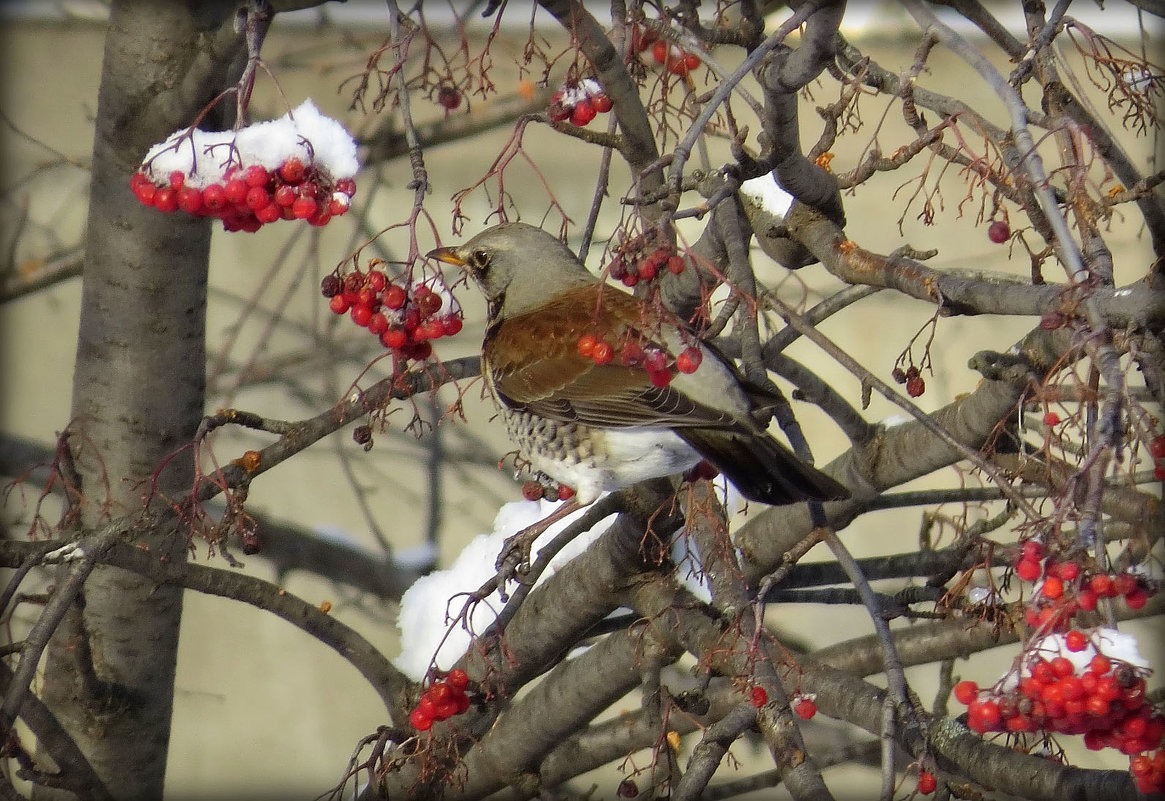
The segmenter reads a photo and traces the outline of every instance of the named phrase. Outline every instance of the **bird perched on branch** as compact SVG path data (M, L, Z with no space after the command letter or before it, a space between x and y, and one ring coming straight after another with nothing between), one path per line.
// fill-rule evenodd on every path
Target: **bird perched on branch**
M766 433L755 414L776 399L747 382L731 362L654 306L601 282L553 235L522 222L491 227L458 247L437 248L428 257L463 268L486 297L488 316L482 352L482 376L502 411L509 434L530 468L576 490L575 507L590 503L604 491L622 489L643 480L680 473L705 459L727 476L746 499L771 505L846 499L849 493L841 484L804 462Z

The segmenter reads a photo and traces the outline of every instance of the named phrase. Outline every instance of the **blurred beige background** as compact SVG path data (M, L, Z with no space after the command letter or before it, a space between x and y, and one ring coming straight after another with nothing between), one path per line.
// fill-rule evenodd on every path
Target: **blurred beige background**
M376 696L344 660L284 622L239 604L187 593L167 794L174 798L216 797L224 789L310 799L337 782L358 739L386 721ZM286 251L291 224L273 225L254 235L216 233L212 252L209 349L232 368L210 379L218 391L209 401L292 420L316 413L344 394L372 353L344 359L359 339L352 325L336 325L318 294L318 281L363 239L353 215L321 232L302 233ZM103 40L100 24L84 22L4 22L0 27L0 108L12 124L0 130L6 236L26 216L13 259L34 271L33 260L77 242L85 220L84 197ZM399 550L423 544L426 507L422 444L401 429L409 414L402 409L366 455L344 431L280 467L252 486L249 508L308 529L328 529L372 549L378 548L346 472L354 476L384 536ZM0 307L0 429L49 443L68 422L80 283L75 279ZM880 176L846 198L850 238L883 253L905 245L938 249L937 267L1029 273L1026 255L988 242L985 224L977 225L978 195L959 213L965 190L953 173L946 176L933 228L917 220L918 202L905 210L918 168ZM510 450L474 384L464 392L466 421L449 419L440 426L448 451L457 454L484 442L485 463L451 470L445 483L440 552L443 565L473 535L487 530L499 503L520 498L518 484L487 463ZM320 30L275 23L265 54L292 106L310 94L323 109L366 131L381 121L348 112L349 92L336 86L358 70L383 29ZM887 378L896 356L931 315L931 306L882 293L824 325L824 330L861 361ZM966 369L967 357L981 349L1005 349L1027 329L1031 321L984 317L939 320L923 409L935 408L975 386L978 375ZM331 601L335 614L392 655L398 651L393 608L300 572L278 578L262 559L249 558L245 570L275 581L311 602ZM598 157L568 147L552 132L532 125L523 145L576 225L586 219ZM429 206L441 237L450 242L449 197L478 178L510 136L504 129L466 145L434 148L426 154L432 189ZM914 547L922 509L870 514L842 535L858 557ZM869 631L864 611L783 606L773 618L811 643L831 643ZM864 129L837 148L834 170L849 170L886 116L878 141L887 153L904 141L901 118L885 99L865 97L860 106ZM1007 117L967 69L939 49L920 83L961 97L1002 125ZM407 163L399 161L375 169L380 181L368 220L371 232L404 218L412 201ZM1133 215L1116 215L1108 235L1121 284L1141 277L1151 256ZM883 4L879 32L857 41L883 67L899 71L911 61L913 41L894 38L895 4ZM816 265L788 277L769 271L786 299L808 307L839 285ZM522 34L508 29L495 47L494 79L503 95L515 91ZM845 448L844 437L811 408L797 405L820 464ZM508 180L525 220L537 223L547 204L541 187L527 168L519 165ZM481 308L463 292L470 322L460 335L437 346L444 359L475 352L481 331ZM859 383L801 341L791 350L856 402ZM301 395L266 382L233 391L238 365L249 362L295 381ZM803 104L803 142L811 145L819 132L813 106L835 101L837 89L827 80ZM991 679L1004 669L1009 654L994 652L957 667L964 676ZM226 431L214 444L221 463L268 439ZM261 77L255 116L283 113L267 79ZM924 701L935 686L936 668L910 671ZM468 235L484 226L485 206L480 192L469 206ZM876 396L866 414L871 421L885 418L897 409ZM1140 163L1155 146L1150 138L1125 138ZM438 119L441 111L421 98L413 101L420 119ZM400 231L381 238L393 257L404 253ZM600 235L610 231L618 205L608 201ZM846 786L859 795L870 778L856 771ZM954 486L959 478L948 470L925 486ZM253 299L261 310L239 323L241 310ZM361 198L372 193L373 175L360 179ZM473 98L470 114L486 111L490 103ZM23 608L10 628L17 630L31 618ZM1082 754L1080 764L1097 765L1095 754ZM4 520L19 519L20 508L8 508ZM365 385L384 371L374 366ZM268 330L275 309L283 317Z

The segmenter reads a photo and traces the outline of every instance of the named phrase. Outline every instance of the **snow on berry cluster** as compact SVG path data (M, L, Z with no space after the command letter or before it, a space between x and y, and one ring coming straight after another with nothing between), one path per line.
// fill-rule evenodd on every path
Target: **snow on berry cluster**
M453 302L442 287L437 289L424 282L410 283L406 278L392 279L377 266L382 263L374 260L367 271L354 271L342 276L332 272L321 281L321 293L329 299L329 307L337 315L349 314L351 321L376 336L384 346L398 354L401 358L422 361L432 354L431 341L456 334L463 328L463 321L459 310L442 311Z
M1108 627L1087 631L1076 629L1042 638L1026 651L1020 669L1001 680L994 688L981 689L975 681L965 680L954 685L955 699L968 706L967 726L978 733L1000 732L1017 733L1082 735L1085 746L1091 750L1114 748L1131 758L1130 769L1142 793L1165 792L1165 717L1146 699L1146 676L1150 671L1132 636Z
M417 705L410 714L410 724L419 731L429 731L434 722L444 721L456 715L462 714L470 708L470 701L467 691L469 679L465 671L460 669L452 669L444 680L435 681L427 687Z
M612 100L605 93L601 85L595 79L585 78L577 82L569 81L553 95L547 114L553 122L570 121L574 126L582 127L588 124L600 113L608 113L613 107Z
M193 216L220 218L227 230L253 232L280 219L302 219L313 225L323 226L333 217L346 213L356 188L354 178L359 166L354 139L339 122L323 115L309 99L293 111L275 120L257 123L235 131L180 130L151 148L131 181L131 189L141 203L167 213L182 211Z
M633 337L629 337L619 345L618 358L620 366L641 367L648 373L651 383L657 387L666 387L674 377L673 369L681 373L694 373L702 363L703 353L697 345L688 346L673 359L668 351L650 344L646 347ZM615 360L616 355L615 346L609 342L592 334L584 334L578 339L577 348L579 354L594 361L596 365L603 366Z
M632 48L641 53L651 50L653 60L671 73L682 77L700 66L702 62L699 56L661 38L659 32L652 28L637 25L632 27Z

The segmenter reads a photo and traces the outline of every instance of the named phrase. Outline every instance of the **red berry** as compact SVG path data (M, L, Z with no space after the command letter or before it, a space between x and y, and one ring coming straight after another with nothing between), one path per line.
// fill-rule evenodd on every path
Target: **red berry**
M183 187L177 191L177 200L178 208L184 212L192 215L196 215L201 211L203 203L201 190L191 187Z
M598 342L597 337L587 334L580 337L577 343L577 350L580 355L588 358L592 356Z
M141 203L148 206L154 205L156 194L159 189L152 183L147 181L133 188L134 193Z
M1071 630L1065 636L1065 647L1072 652L1078 652L1084 650L1087 646L1087 638L1085 634L1078 630Z
M642 262L637 266L637 275L640 280L648 281L652 280L656 277L658 269L658 262L650 257Z
M302 160L294 156L287 159L279 168L279 176L285 181L290 184L299 184L303 179L306 172L306 167Z
M350 301L342 294L337 294L330 299L329 306L332 311L337 314L342 314L348 311L351 305Z
M523 497L528 501L536 501L542 498L544 494L544 489L540 483L536 481L527 481L523 483L522 490Z
M1035 540L1029 540L1023 543L1022 548L1023 556L1029 559L1037 561L1042 560L1045 554L1044 546L1039 542Z
M1073 581L1080 575L1080 568L1078 564L1074 562L1065 562L1060 564L1059 569L1059 576L1065 581Z
M1042 570L1039 562L1025 557L1020 559L1016 566L1016 573L1023 581L1033 582L1038 579L1041 574Z
M1149 444L1149 453L1156 459L1165 459L1165 435L1158 435L1151 440Z
M167 213L171 213L177 210L178 206L176 191L168 187L164 187L156 190L154 197L154 207L163 212Z
M644 360L644 367L649 372L659 372L667 369L668 358L667 353L656 348L652 348L646 354Z
M674 274L678 274L682 273L685 267L685 262L683 258L676 254L669 256L666 263L669 271Z
M408 335L403 332L401 328L390 328L380 336L380 342L384 347L396 350L404 347L404 343L409 341Z
M920 771L917 781L917 789L920 794L928 795L934 792L937 787L937 780L933 773L926 771Z
M245 200L246 206L253 210L257 210L266 206L270 203L270 196L264 188L260 187L251 187L247 192Z
M1072 675L1075 670L1073 663L1067 657L1059 656L1052 659L1050 663L1052 671L1057 677L1064 678Z
M311 197L302 196L295 199L291 207L294 218L307 219L316 213L319 208L315 199Z
M249 188L243 179L234 178L227 181L224 187L225 196L228 202L234 205L244 205Z
M912 397L918 397L924 394L925 390L925 383L922 377L917 375L907 379L906 388L908 394Z
M1080 609L1084 611L1093 611L1097 608L1098 602L1097 594L1090 589L1082 589L1077 593L1076 601Z
M1053 600L1059 599L1063 595L1064 589L1063 582L1060 578L1053 576L1048 576L1045 580L1042 586L1041 591L1042 595Z
M702 352L697 346L690 346L680 353L676 360L676 368L679 372L688 374L693 373L697 370L701 363L702 359Z
M449 672L447 679L448 683L453 687L457 689L464 690L468 687L469 678L466 672L461 669L455 668Z
M449 315L443 319L444 331L447 336L454 336L462 330L463 326L463 322L461 318L455 315Z
M293 186L285 184L278 187L275 191L273 196L275 203L282 207L289 207L293 205L299 197L299 191Z
M388 328L388 321L386 316L382 312L377 312L372 314L367 327L371 333L378 336L384 333Z
M978 696L979 688L976 682L968 680L964 680L957 683L954 687L954 697L961 703L965 705L971 704Z
M259 165L252 165L245 170L243 178L247 186L253 188L261 188L266 187L270 176L265 168Z
M605 94L596 94L590 98L596 112L601 113L605 113L610 112L613 106L613 102L610 97Z
M356 189L356 184L353 178L340 178L335 181L335 190L350 197L354 196Z
M1033 665L1031 669L1031 676L1038 681L1046 685L1052 684L1056 679L1056 675L1051 665L1047 660L1039 659Z
M443 300L442 296L424 287L418 287L414 296L418 309L422 316L427 317L434 314L439 311L443 304Z
M168 177L170 187L177 191L183 188L185 184L186 174L177 170L171 172Z
M750 704L757 708L763 707L768 701L768 695L766 690L760 686L753 686L750 691Z
M391 310L400 310L405 304L407 297L406 293L403 288L395 284L390 284L385 291L383 302L385 307Z
M649 379L652 384L660 389L669 385L673 376L669 369L665 368L661 370L649 372Z
M575 496L576 492L573 488L567 485L560 484L558 488L558 497L560 501L567 501Z
M1113 588L1116 595L1125 596L1137 589L1136 580L1134 576L1128 573L1123 573L1116 576L1113 580Z
M574 126L582 127L586 125L595 118L597 112L592 101L588 99L584 99L575 106L570 115L570 121Z
M1089 588L1100 597L1112 597L1115 593L1113 580L1108 574L1099 574L1092 577L1089 582Z
M387 284L387 277L383 272L376 270L372 270L367 274L366 281L367 287L376 292L384 290Z
M1004 243L1009 239L1011 234L1009 225L1005 221L997 220L990 224L988 231L988 237L991 242L998 244Z
M1142 608L1146 605L1149 595L1143 590L1139 588L1125 595L1124 600L1125 605L1131 610L1137 610Z
M702 62L699 56L694 53L686 52L683 57L685 65L689 71L698 68Z
M793 706L793 710L796 715L807 720L813 718L817 711L817 706L814 700L804 697L795 702Z
M631 340L627 340L622 346L620 353L620 363L625 366L636 366L640 364L644 356L644 351L638 342Z
M971 704L968 710L968 724L972 729L981 733L992 730L1000 723L1002 716L999 704L993 700L977 700Z
M573 110L562 103L561 99L556 97L549 106L547 111L549 119L553 122L562 122L568 120L571 116Z
M282 208L273 202L257 209L254 212L256 219L263 223L271 223L280 219L282 215Z
M1043 418L1044 426L1053 427L1060 423L1060 416L1055 412L1046 412Z
M410 716L410 723L417 731L426 731L432 728L433 721L433 717L425 714L418 708L413 710Z
M595 364L601 366L611 362L614 355L614 349L610 344L604 341L601 341L596 343L591 354L591 357Z
M225 191L222 185L218 184L210 184L202 190L202 201L204 208L210 211L217 211L224 208L228 205Z
M459 90L451 86L443 86L438 90L437 97L437 103L447 110L454 110L460 106L462 101L462 95Z
M665 40L656 40L652 47L652 52L654 60L659 64L664 64L667 60L669 45Z
M360 304L351 307L351 318L354 323L362 327L367 327L371 320L373 313L368 305Z

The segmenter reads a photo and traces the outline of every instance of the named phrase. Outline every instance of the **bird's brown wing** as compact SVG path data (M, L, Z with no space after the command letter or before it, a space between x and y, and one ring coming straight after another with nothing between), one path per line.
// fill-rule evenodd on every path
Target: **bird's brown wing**
M654 387L644 369L617 364L617 360L601 366L577 352L578 338L601 331L611 344L623 342L628 335L643 338L643 328L650 328L649 313L637 299L613 289L596 286L567 291L533 313L505 320L488 334L482 353L494 387L504 404L551 419L608 428L651 426L675 428L698 427L733 427L740 423L730 414L697 403L670 387ZM604 302L597 305L600 291Z

